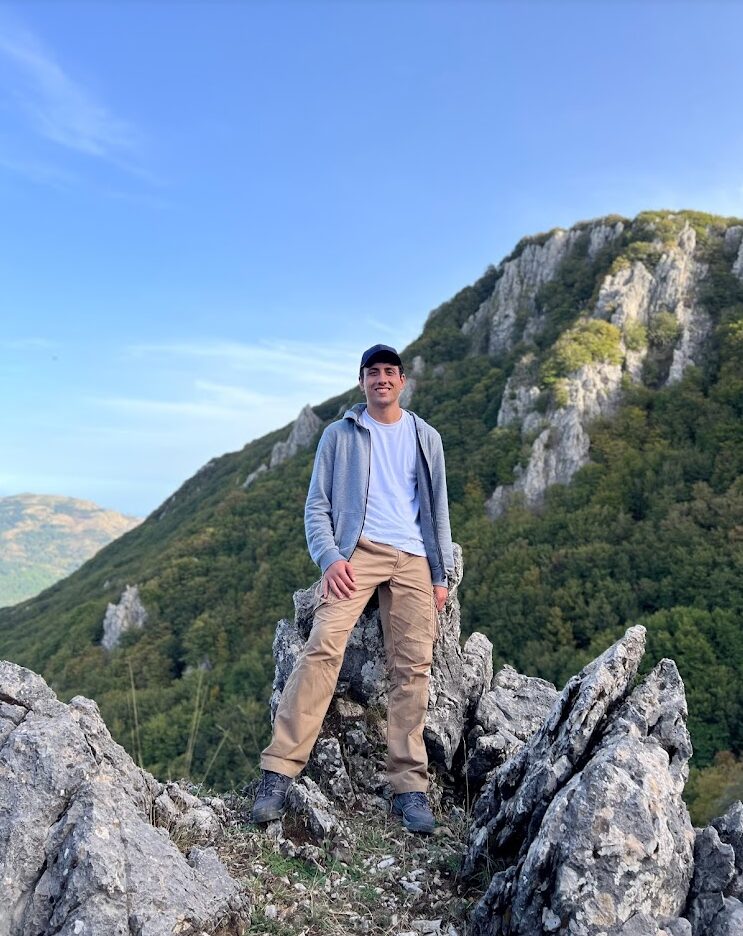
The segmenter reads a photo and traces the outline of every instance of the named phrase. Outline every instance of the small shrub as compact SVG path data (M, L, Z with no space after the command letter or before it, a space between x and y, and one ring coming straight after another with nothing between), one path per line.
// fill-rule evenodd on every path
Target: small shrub
M624 323L623 332L623 336L625 345L628 350L635 351L640 351L647 347L648 343L648 333L647 328L637 321L628 321Z
M616 364L621 362L620 331L615 325L598 319L582 319L560 336L545 359L540 370L541 383L548 387L587 364L599 361L605 361Z
M681 326L674 314L668 311L664 310L655 315L648 328L648 338L650 346L655 349L666 350L674 345L680 336L681 332Z

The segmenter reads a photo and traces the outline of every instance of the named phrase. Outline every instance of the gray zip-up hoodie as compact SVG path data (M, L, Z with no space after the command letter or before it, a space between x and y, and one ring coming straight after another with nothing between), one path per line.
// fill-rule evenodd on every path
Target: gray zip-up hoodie
M318 445L305 508L305 531L310 554L323 573L335 561L350 558L360 538L365 517L371 458L371 434L358 420L367 404L358 404L346 411L343 417L326 428ZM447 585L447 574L454 570L443 448L440 433L411 411L415 424L417 440L417 473L421 530L434 585Z

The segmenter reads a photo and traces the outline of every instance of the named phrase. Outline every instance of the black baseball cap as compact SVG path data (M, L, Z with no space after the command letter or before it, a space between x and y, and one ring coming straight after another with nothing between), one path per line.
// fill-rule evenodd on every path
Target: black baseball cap
M366 350L362 355L360 367L360 371L376 363L391 363L402 368L403 364L395 348L382 344L377 344Z

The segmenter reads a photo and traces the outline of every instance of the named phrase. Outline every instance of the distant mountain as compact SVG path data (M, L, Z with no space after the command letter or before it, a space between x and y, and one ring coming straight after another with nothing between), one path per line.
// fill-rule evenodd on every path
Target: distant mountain
M140 523L140 519L104 509L91 502L67 497L29 494L21 494L16 496L0 497L0 608L26 600L73 572L102 548Z
M696 765L709 765L720 751L742 752L743 748L743 221L690 212L658 211L629 218L607 217L523 239L507 257L430 313L420 337L402 352L409 373L405 404L441 431L446 453L453 536L464 548L464 577L460 590L463 632L482 631L493 641L496 661L561 684L635 623L648 628L648 667L662 657L674 657L686 685ZM0 611L0 655L40 672L62 697L83 693L96 699L114 736L160 778L187 776L224 788L238 786L251 774L268 733L267 705L273 674L271 646L277 620L292 613L292 593L318 576L303 539L303 509L318 433L361 396L350 373L348 392L302 412L294 423L209 462L138 526L33 600Z

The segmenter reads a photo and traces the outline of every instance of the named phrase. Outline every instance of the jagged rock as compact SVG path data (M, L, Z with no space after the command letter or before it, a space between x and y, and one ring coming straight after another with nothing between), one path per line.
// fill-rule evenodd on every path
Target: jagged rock
M506 665L499 670L492 682L491 689L482 695L474 715L475 726L468 739L467 777L471 785L478 786L492 769L503 763L528 741L543 724L558 695L557 691L552 684L540 679L521 675L510 666Z
M515 336L516 324L520 314L534 314L536 292L545 283L553 279L560 264L568 255L584 232L577 229L569 231L558 229L541 244L536 242L528 243L516 259L505 261L498 267L499 277L496 281L492 294L462 326L463 333L472 337L475 349L493 355L510 350Z
M268 464L262 463L253 472L249 473L242 485L243 489L247 489L255 480L268 470Z
M732 273L743 281L743 242L740 243L737 255L732 267Z
M513 372L506 382L497 418L497 427L517 425L521 427L522 435L528 435L541 426L542 416L534 411L541 394L541 389L538 384L538 372L536 355L528 353L517 362Z
M422 356L418 355L413 358L412 363L406 373L406 383L400 396L399 403L403 408L409 408L417 385L417 381L423 374L425 370L425 362Z
M321 426L322 422L314 412L310 405L306 405L300 412L293 425L287 440L283 442L277 442L273 447L269 463L269 468L275 467L288 459L300 450L308 447L314 439Z
M531 839L556 791L572 776L574 769L594 741L609 707L624 696L630 682L636 674L645 647L645 628L638 626L629 629L623 638L611 647L567 683L544 724L531 741L497 771L484 789L475 806L467 853L463 867L464 874L471 874L480 858L489 851L498 853L499 857L515 857L524 838Z
M501 515L519 495L528 507L540 506L548 486L567 483L589 459L590 444L589 427L596 418L611 416L619 400L623 372L638 383L642 381L644 364L649 354L669 385L680 380L688 367L699 363L712 321L699 300L700 284L708 273L708 265L697 258L695 230L687 222L671 246L656 243L657 257L651 268L637 259L603 279L594 308L586 311L589 317L609 320L622 332L622 365L594 361L562 380L562 393L568 399L565 406L552 401L543 412L543 395L533 353L521 358L507 381L497 419L498 427L520 425L523 437L533 442L527 465L516 465L514 484L498 486L485 506L492 519ZM569 253L583 229L574 228L553 244L551 238L540 248L530 244L518 259L506 263L492 295L463 329L474 338L486 319L492 325L490 354L510 348L518 316L527 314L523 340L536 338L543 324L533 305L536 286L554 277L560 243ZM679 325L679 335L672 349L636 348L629 338L629 329L636 325L652 328L658 316L672 314ZM725 236L726 250L740 250L732 270L743 277L743 245L730 227ZM589 228L591 243L604 245L624 230L620 222L599 234L597 225ZM550 246L542 280L530 266L540 251ZM526 272L519 278L520 263Z
M148 616L139 596L139 590L137 585L132 586L126 585L118 604L109 603L103 620L103 635L101 644L106 650L110 651L118 647L123 633L133 629L141 629L146 625Z
M618 928L610 931L617 936L692 936L691 924L685 918L664 918L656 919L645 913L639 913Z
M0 935L27 936L40 933L107 935L135 932L149 936L170 935L177 926L183 931L210 929L222 921L247 922L248 900L211 851L193 848L185 858L171 841L166 829L153 826L154 803L166 790L149 773L135 766L124 750L112 740L94 702L78 697L63 705L39 676L10 662L0 662L0 740L0 877L3 881L3 898L0 907ZM175 795L174 785L167 787L170 803L185 803L182 816L194 811L188 794Z
M323 792L334 799L339 800L347 804L351 804L355 801L354 789L344 763L339 741L334 737L325 737L318 740L313 750L307 770L309 775L316 781Z
M464 869L470 873L485 848L510 864L495 876L472 916L475 934L530 934L542 931L580 936L635 932L642 913L657 922L651 932L688 930L681 917L692 872L693 831L682 796L690 750L683 685L673 662L663 660L618 708L614 707L626 694L644 650L644 629L636 627L568 684L542 729L513 758L496 771L475 808L475 821Z
M535 301L537 292L544 284L553 280L561 264L584 237L588 237L588 259L593 260L601 249L620 236L624 229L623 221L612 223L600 222L587 226L576 227L569 230L556 229L541 243L534 241L527 243L516 259L503 261L497 269L499 275L491 295L462 326L462 332L472 338L474 352L485 352L491 355L510 351L517 334L519 320L527 319L523 336L532 340L541 329L544 321L538 317Z
M728 257L735 257L743 242L743 225L734 225L726 228L724 238L724 251Z
M595 314L600 317L610 317L611 322L624 330L630 322L649 327L659 314L671 312L681 325L680 337L674 350L667 381L671 383L678 381L688 366L697 363L703 343L712 325L709 316L698 301L699 282L707 275L708 266L695 258L696 234L687 223L678 236L676 244L662 253L652 273L643 263L636 261L628 268L604 279L597 300ZM645 355L644 351L633 360L632 375L639 379L640 365Z
M694 874L689 893L687 916L691 923L694 936L710 934L717 936L732 936L743 932L743 873L743 803L734 803L725 815L712 821L711 825L697 833L694 854Z
M459 608L457 603L449 622L449 626L444 630L434 649L434 660L429 689L429 709L424 730L424 735L431 760L450 769L456 752L482 695L492 680L492 645L488 639L479 633L472 634L465 643L464 649L460 648Z
M274 443L268 463L262 463L253 471L249 473L242 485L243 490L249 488L256 479L271 468L278 466L301 450L309 447L322 425L322 421L314 412L312 408L308 403L300 412L291 429L287 440Z
M600 251L606 247L613 241L619 238L625 229L625 225L623 221L619 220L613 223L601 222L590 226L588 253L589 260L594 260Z
M737 801L731 805L724 815L713 820L711 824L717 831L721 841L734 849L735 875L727 894L743 901L743 803Z
M155 799L153 805L156 825L167 830L171 839L179 844L184 842L203 845L219 842L223 835L224 805L219 799L212 798L208 803L184 790L177 783L167 783L162 791Z
M582 367L562 382L568 400L565 406L551 405L544 417L547 427L542 430L533 443L526 469L516 468L514 485L499 485L485 506L489 514L494 519L506 510L516 494L521 494L528 506L536 506L541 503L547 488L555 484L566 484L588 460L590 441L586 426L599 417L611 415L618 403L621 387L622 371L620 365L603 362L596 362Z
M271 719L273 721L284 687L305 644L309 631L301 632L297 616L293 622L283 619L278 622L273 644L273 654L275 662L275 672L273 684L273 690L270 701Z
M303 820L309 833L319 844L329 840L349 846L351 834L348 828L338 817L335 809L314 781L305 775L292 784L287 794L287 805L292 814Z

